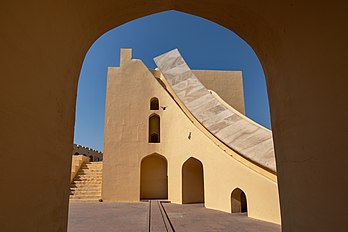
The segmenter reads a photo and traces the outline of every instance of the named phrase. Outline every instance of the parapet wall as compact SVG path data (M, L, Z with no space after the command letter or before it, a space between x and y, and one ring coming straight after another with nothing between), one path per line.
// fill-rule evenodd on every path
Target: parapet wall
M74 144L73 147L73 151L72 155L83 155L88 157L92 159L91 161L102 161L103 159L103 153L100 151L95 150L91 148L76 144Z

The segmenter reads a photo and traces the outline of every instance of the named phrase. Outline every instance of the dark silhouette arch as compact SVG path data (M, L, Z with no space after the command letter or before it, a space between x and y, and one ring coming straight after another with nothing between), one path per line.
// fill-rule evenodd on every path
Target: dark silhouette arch
M231 194L231 213L247 213L247 199L245 193L239 188L237 188L233 190Z
M141 168L140 175L141 173L140 188L140 199L168 199L168 187L167 166L167 162L166 158L160 155L156 154L151 154L153 155L149 155L142 159L141 164Z
M158 98L154 97L150 100L150 110L159 110L159 102Z
M203 167L202 163L197 159L192 157L185 161L185 162L182 167L182 203L204 203L204 180Z
M159 115L155 114L153 114L153 115L149 117L149 143L159 143L160 141L160 119Z

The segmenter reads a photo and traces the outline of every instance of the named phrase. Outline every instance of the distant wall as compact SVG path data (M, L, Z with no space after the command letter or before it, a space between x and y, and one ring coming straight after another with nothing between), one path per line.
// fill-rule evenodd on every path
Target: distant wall
M195 75L202 83L206 88L214 91L226 102L231 106L240 112L240 113L245 114L244 97L243 84L242 75L242 71L231 71L209 70L191 70Z
M88 147L83 146L75 144L73 146L73 151L72 155L83 155L88 157L92 157L94 159L91 161L102 161L103 159L103 153L99 151L92 149Z

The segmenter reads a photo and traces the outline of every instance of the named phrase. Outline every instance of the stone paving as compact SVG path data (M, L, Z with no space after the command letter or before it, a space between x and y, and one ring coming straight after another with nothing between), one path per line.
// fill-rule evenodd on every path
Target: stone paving
M138 231L149 231L149 228L154 228L149 225L149 202L137 202L135 203L70 203L69 212L68 232L91 232ZM196 231L203 232L213 231L230 232L281 232L280 226L275 224L265 222L249 218L244 214L231 214L204 208L202 204L188 204L184 205L168 203L161 203L168 217L174 231L179 232L192 232Z
M149 231L148 228L148 202L138 202L136 203L70 203L69 210L68 232L103 232L134 231L138 232L145 231Z
M203 204L186 204L182 205L176 204L163 204L169 218L176 232L188 232L192 231L207 232L215 231L228 232L280 232L281 230L279 225L258 220L247 217L245 213L241 214L231 214L215 210L208 209L204 208Z

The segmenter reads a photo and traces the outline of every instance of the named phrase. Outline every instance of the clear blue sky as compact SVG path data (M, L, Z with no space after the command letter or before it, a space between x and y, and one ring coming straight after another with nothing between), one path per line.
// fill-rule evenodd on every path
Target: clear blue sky
M119 66L119 58L120 48L133 48L133 58L140 59L150 68L156 68L153 58L174 48L178 48L191 69L234 70L242 70L243 75L244 95L247 116L265 127L270 128L270 120L266 84L263 69L256 55L250 46L233 32L217 24L202 18L176 11L168 11L137 19L111 30L100 37L91 47L87 53L81 70L78 89L74 142L86 146L103 151L105 99L107 72L107 66Z

